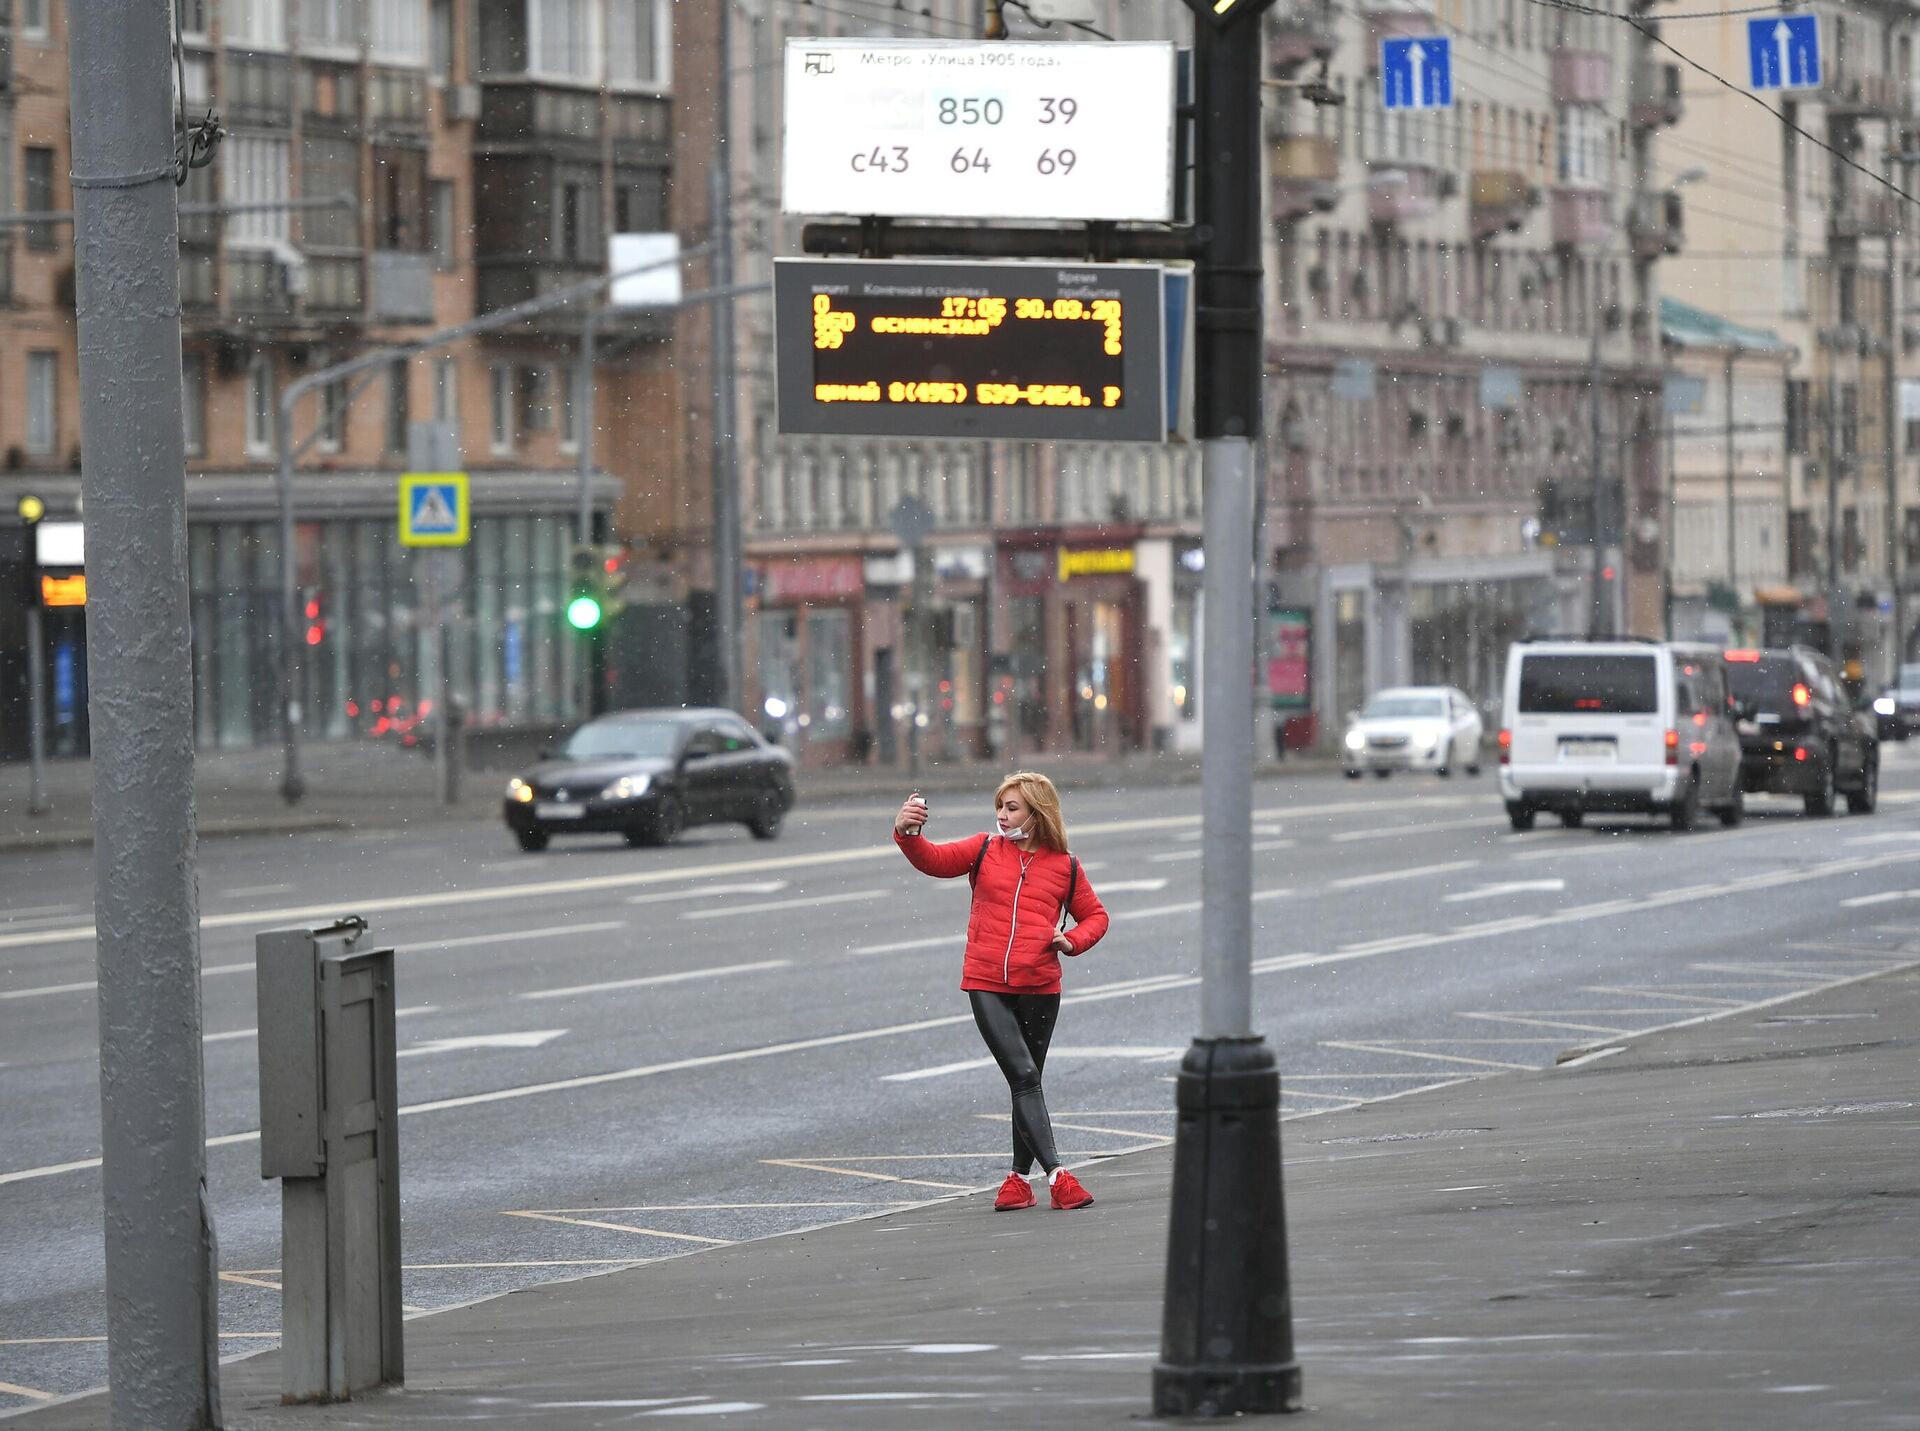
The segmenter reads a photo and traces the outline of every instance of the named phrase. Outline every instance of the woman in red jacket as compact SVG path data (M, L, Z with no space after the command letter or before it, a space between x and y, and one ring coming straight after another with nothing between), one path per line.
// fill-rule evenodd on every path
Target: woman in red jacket
M1047 1176L1053 1209L1089 1206L1093 1196L1059 1163L1041 1084L1044 1061L1059 1009L1061 985L1060 955L1082 955L1107 933L1108 916L1067 844L1057 790L1046 776L1025 772L1009 775L994 793L997 831L937 845L920 834L930 812L918 793L909 797L896 816L895 838L909 862L922 872L940 878L971 877L974 891L968 925L962 987L969 995L976 1023L1012 1094L1013 1165L995 1200L995 1210L1011 1210L1035 1205L1027 1178L1036 1157Z

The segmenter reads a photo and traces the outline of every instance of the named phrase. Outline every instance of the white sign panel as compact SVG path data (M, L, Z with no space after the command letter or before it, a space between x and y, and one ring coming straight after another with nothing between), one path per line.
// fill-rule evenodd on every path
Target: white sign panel
M1168 221L1173 217L1175 48L1167 43L1047 43L789 39L786 50L782 205L786 213L890 217Z
M609 236L609 273L615 276L610 288L610 304L617 308L675 308L681 303L682 293L678 235L673 233L615 233Z
M84 523L78 521L65 521L45 520L34 526L37 563L43 567L76 568L85 567Z

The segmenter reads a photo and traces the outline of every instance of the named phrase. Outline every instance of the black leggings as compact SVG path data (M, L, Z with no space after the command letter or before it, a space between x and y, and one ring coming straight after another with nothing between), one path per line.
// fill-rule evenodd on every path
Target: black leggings
M1012 1127L1013 1171L1028 1174L1036 1157L1046 1173L1060 1166L1041 1084L1043 1066L1060 1005L1060 994L1007 994L969 990L969 997L977 1027L1008 1083L1012 1096Z

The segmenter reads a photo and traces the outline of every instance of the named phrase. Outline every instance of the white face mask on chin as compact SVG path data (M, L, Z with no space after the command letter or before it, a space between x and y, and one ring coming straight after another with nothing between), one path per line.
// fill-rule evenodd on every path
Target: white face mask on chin
M1004 837L1010 840L1023 840L1028 837L1028 833L1024 826L1008 830L1004 832Z

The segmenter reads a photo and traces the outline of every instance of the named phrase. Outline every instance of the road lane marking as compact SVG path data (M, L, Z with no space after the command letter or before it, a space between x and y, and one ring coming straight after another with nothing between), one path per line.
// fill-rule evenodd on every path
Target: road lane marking
M565 1035L569 1030L556 1029L449 1037L431 1040L398 1050L396 1057L402 1058L435 1054L493 1049L510 1050L535 1049Z
M234 1271L223 1271L218 1274L219 1281L278 1292L284 1291L282 1282L267 1280L264 1276Z
M1860 908L1916 899L1920 899L1920 891L1911 889L1850 898L1840 901L1840 908Z
M275 883L270 884L229 888L217 892L217 898L244 898L291 893L298 887L290 883Z
M851 954L863 956L912 951L938 947L964 947L964 937L959 935L940 935L896 942L862 946L852 949Z
M1496 1023L1512 1023L1527 1027L1562 1029L1573 1032L1609 1034L1619 1036L1630 1036L1635 1030L1616 1026L1572 1021L1572 1016L1590 1011L1567 1011L1569 1018L1542 1017L1555 1011L1537 1011L1533 1016L1523 1011L1508 1013L1495 1012L1457 1011L1458 1017ZM1662 1010L1648 1010L1647 1012L1667 1012Z
M769 880L765 881L712 885L677 891L664 891L626 897L624 902L631 905L641 905L679 901L729 894L771 894L778 893L790 887L790 880Z
M56 1399L55 1394L0 1380L0 1394L14 1396L33 1401L50 1402Z
M1454 903L1526 893L1555 893L1565 891L1566 883L1564 879L1553 878L1547 879L1520 881L1511 881L1481 886L1473 890L1456 892L1443 897L1443 902Z
M1066 1059L1101 1059L1106 1058L1150 1061L1182 1058L1186 1048L1124 1045L1120 1046L1054 1046L1047 1055L1050 1062ZM894 1082L918 1081L993 1066L994 1059L987 1057L900 1072L881 1076L881 1081Z
M724 908L689 911L681 914L680 918L688 921L735 917L743 915L864 902L887 897L892 892L883 890L869 890L736 905Z
M1445 1063L1484 1067L1513 1071L1532 1071L1536 1066L1409 1049L1396 1046L1355 1041L1334 1040L1321 1042L1320 1047L1387 1055L1426 1059Z
M1177 850L1148 855L1148 863L1189 862L1204 859L1204 850ZM1267 852L1295 848L1298 842L1291 839L1254 840L1249 847L1252 852Z
M1170 881L1163 877L1104 883L1101 887L1101 893L1108 894L1126 892L1156 892L1165 888Z
M831 1166L821 1163L787 1159L760 1159L763 1164L899 1184L929 1187L952 1191L973 1191L972 1186L905 1177L859 1169ZM992 1155L1004 1158L1006 1153Z
M81 907L69 904L26 907L6 910L5 913L7 920L57 916L74 916L82 912Z
M213 1034L203 1035L203 1045L256 1037L259 1031L256 1027ZM402 1018L422 1015L438 1011L438 1006L428 1005L418 1005L395 1010L395 1018Z
M1340 890L1360 888L1375 884L1457 871L1475 867L1481 862L1476 859L1464 859L1422 866L1418 866L1347 877L1329 882L1327 889Z
M402 1116L466 1108L680 1072L898 1036L972 1023L971 1012L819 1036L453 1097L401 1107ZM1920 851L1828 862L1787 871L1770 871L1739 877L1715 888L1715 894L1731 895L1916 862ZM1414 937L1414 944L1395 943L1387 948L1348 948L1329 953L1303 952L1254 960L1251 972L1260 974L1328 965L1411 947L1440 947L1478 936L1453 931ZM1159 975L1097 987L1063 997L1063 1005L1199 986L1199 975ZM0 1173L0 1186L98 1168L101 1160L97 1157ZM1815 981L1809 988L1783 992L1774 1002L1850 983L1915 963L1912 959L1882 958L1875 969L1822 982L1809 972ZM1701 971L1741 974L1763 972L1770 978L1794 978L1802 975L1778 970L1757 971L1751 966L1696 962L1688 966ZM1544 928L1574 923L1590 916L1575 910L1563 910L1530 918L1521 928ZM1635 913L1660 909L1677 902L1668 892L1626 902ZM209 1138L209 1148L259 1141L258 1130ZM1719 1017L1713 1013L1641 1031L1641 1035ZM1808 971L1833 967L1802 962L1795 968Z
M668 1240L687 1242L711 1246L735 1246L733 1240L655 1229L601 1220L573 1217L539 1211L503 1211L502 1215L532 1220L631 1233Z
M897 1082L914 1081L972 1071L992 1066L994 1061L991 1057L971 1059L898 1073L884 1075L880 1081Z
M1492 827L1493 820L1487 816L1467 818L1404 826L1382 827L1366 830L1344 832L1331 836L1331 843L1340 844L1399 837L1472 827Z
M614 921L560 925L534 929L507 931L433 941L395 943L396 952L402 954L446 951L450 949L476 947L525 940L529 941L564 936L575 936L619 930L626 927L625 921ZM251 964L237 967L252 968Z
M1694 1004L1730 1006L1737 1006L1746 1001L1719 997L1671 992L1676 986L1649 985L1645 986L1581 986L1577 991L1606 995L1618 995L1638 997L1687 1000Z
M769 971L791 967L793 961L786 959L757 962L680 971L628 979L525 992L515 996L522 1000L544 1000L594 993L658 986L728 975Z

